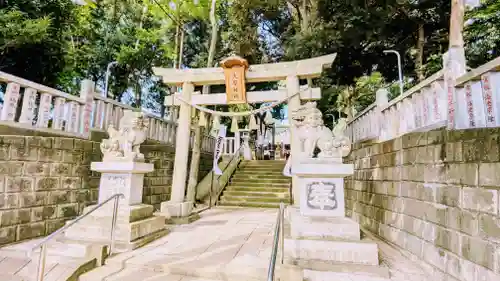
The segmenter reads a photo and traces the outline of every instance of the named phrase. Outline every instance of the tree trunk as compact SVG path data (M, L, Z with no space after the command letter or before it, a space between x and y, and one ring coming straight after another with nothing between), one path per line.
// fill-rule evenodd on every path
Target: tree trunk
M140 109L141 108L142 96L141 87L139 81L136 82L135 99L135 103L136 107Z
M198 124L194 124L195 130L193 148L191 160L188 184L187 201L190 202L194 202L196 194L196 187L198 183L199 165L201 153L201 141L203 130ZM212 0L211 4L210 19L212 30L209 52L207 62L207 67L211 67L215 56L216 46L218 35L218 28L216 19L215 14L216 4L216 0ZM202 94L210 94L210 86L208 85L203 86Z
M417 76L419 81L420 82L424 80L425 80L425 76L423 67L424 59L424 55L425 35L424 26L423 24L419 24L418 35L418 36L416 62L415 60Z
M183 61L183 50L184 42L185 32L183 28L181 29L180 42L179 54L178 63L178 68L181 68Z
M190 166L189 177L187 189L187 202L195 202L196 191L196 187L198 183L199 165L201 153L201 144L202 128L196 124L194 127L194 141L193 145L191 161Z
M178 68L177 63L179 59L179 51L178 53L179 48L179 44L180 28L180 24L178 23L176 27L175 44L175 56L173 68Z
M212 27L211 33L212 31L207 63L207 67L212 67L214 58L215 56L216 46L218 35L218 28L216 19L215 14L216 4L216 0L212 0L210 15L211 29ZM202 94L210 94L210 86L208 85L204 85L203 87Z

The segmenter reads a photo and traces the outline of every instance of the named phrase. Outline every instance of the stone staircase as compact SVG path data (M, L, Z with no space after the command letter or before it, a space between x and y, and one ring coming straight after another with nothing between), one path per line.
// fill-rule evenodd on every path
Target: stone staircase
M390 281L389 267L380 264L379 249L375 240L366 237L362 237L359 224L351 219L343 217L312 217L302 216L298 208L288 207L286 211L284 228L285 232L285 264L298 266L304 270L304 280L311 281L337 280L364 281ZM358 279L348 277L356 275Z
M291 178L283 176L282 172L285 165L285 161L274 160L252 160L242 162L239 169L235 171L219 202L219 205L226 206L254 207L271 208L278 208L281 201L282 202L289 204L291 200L290 194Z
M102 264L106 254L107 249L107 245L95 243L90 243L82 241L73 241L62 238L47 243L47 251L44 280L49 281L58 281L77 280L78 276ZM40 249L31 252L32 247L42 239L35 239L28 241L4 247L0 249L0 280L5 281L36 281Z

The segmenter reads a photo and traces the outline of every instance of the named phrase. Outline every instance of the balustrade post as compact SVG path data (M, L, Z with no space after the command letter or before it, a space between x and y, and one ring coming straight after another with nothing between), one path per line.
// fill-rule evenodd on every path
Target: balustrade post
M376 101L375 114L377 122L376 123L376 132L377 132L376 136L378 136L378 141L384 141L387 136L387 128L386 124L387 120L384 120L384 116L382 112L382 109L386 107L388 103L388 95L389 93L387 89L383 88L376 91Z
M15 116L16 114L18 102L20 95L20 85L16 83L8 83L6 91L4 97L4 106L3 106L0 118L3 121L14 121Z
M90 133L92 114L93 103L94 87L94 82L90 80L84 80L81 84L80 96L84 103L82 109L81 118L81 123L82 133L84 137L90 137Z

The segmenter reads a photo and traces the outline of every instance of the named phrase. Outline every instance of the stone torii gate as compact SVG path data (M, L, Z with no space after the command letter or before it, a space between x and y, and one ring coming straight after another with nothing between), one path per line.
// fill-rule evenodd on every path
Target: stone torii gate
M186 180L187 179L191 115L191 106L187 102L193 105L211 105L272 102L288 99L288 114L292 112L301 105L301 101L318 100L321 96L320 88L308 88L300 91L299 84L299 79L315 78L319 77L325 68L330 68L337 54L332 54L314 58L289 62L267 64L249 65L244 59L237 57L229 57L221 63L222 67L190 69L158 68L153 69L155 74L162 77L164 84L182 86L181 92L165 98L165 106L180 106L175 146L175 157L170 201L161 203L161 213L168 213L174 217L184 217L190 215L193 202L185 202ZM245 84L262 82L279 81L286 80L286 89L267 91L245 91ZM226 93L204 95L199 92L194 92L194 86L213 85L222 85L226 83ZM298 192L294 191L296 185L292 183L293 193L298 199ZM292 142L292 153L296 148ZM179 96L182 100L175 98Z

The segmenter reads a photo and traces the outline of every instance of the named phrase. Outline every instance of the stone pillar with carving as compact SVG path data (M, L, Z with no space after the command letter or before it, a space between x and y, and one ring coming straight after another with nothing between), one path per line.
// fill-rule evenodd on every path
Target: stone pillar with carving
M142 204L144 174L154 171L153 164L144 163L144 156L139 150L141 145L146 139L148 126L147 119L139 112L126 111L124 115L120 120L120 127L118 131L111 125L108 129L109 139L105 139L101 144L101 150L103 154L103 161L91 163L91 170L101 173L98 198L98 203L102 203L115 194L123 194L123 198L119 200L115 233L115 251L125 251L134 249L154 240L167 233L164 217L153 215L154 209L152 205ZM110 241L114 202L113 199L83 219L65 232L65 236L70 239L107 243ZM85 213L95 206L90 206L84 209Z
M298 265L308 272L312 276L321 275L323 271L348 271L368 270L386 278L390 275L387 269L379 268L378 248L376 243L360 242L360 228L357 222L345 216L344 178L354 173L353 164L342 164L342 157L347 156L351 148L350 140L345 134L347 123L346 119L340 119L333 131L323 125L322 116L315 103L308 103L294 110L291 117L295 131L295 140L298 146L297 151L292 151L291 174L297 178L293 187L299 194L299 206L289 206L286 211L285 228L290 230L288 235L285 239L285 263ZM320 151L316 158L314 151L317 147ZM322 271L314 271L322 267Z

